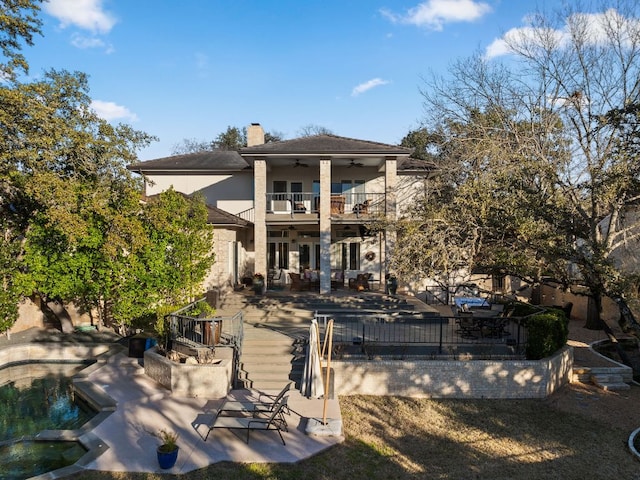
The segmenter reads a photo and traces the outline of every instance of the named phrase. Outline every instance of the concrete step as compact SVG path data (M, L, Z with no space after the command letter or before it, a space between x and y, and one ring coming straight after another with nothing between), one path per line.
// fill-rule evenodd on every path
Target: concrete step
M622 391L630 389L630 385L623 382L621 377L615 378L617 376L606 376L602 377L598 376L591 376L591 382L598 387L604 390L609 391Z

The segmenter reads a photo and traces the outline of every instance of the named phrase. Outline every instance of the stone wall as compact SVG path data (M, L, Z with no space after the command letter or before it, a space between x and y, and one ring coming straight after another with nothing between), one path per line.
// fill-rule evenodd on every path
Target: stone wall
M174 362L157 353L157 347L144 351L144 362L145 374L171 391L173 395L187 397L224 398L230 392L231 388L233 367L231 358L216 358L216 363L191 365ZM216 357L226 356L221 353L226 349L216 348Z
M334 395L378 395L445 398L545 398L561 386L569 382L573 363L573 350L569 347L565 347L553 356L538 361L526 360L474 360L470 361L452 360L344 360L332 361L331 365L334 376Z
M100 344L66 345L54 343L30 343L6 346L0 349L0 365L5 366L16 363L40 361L75 361L80 362L96 358L101 355L110 350L110 345Z

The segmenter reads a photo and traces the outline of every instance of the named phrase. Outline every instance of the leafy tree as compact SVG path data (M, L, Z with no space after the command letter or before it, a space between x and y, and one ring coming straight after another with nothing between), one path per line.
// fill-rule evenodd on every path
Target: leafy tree
M41 0L0 0L0 52L4 58L0 63L0 79L15 79L16 70L28 73L28 65L25 58L20 52L23 42L28 45L33 45L33 36L40 33L41 22L37 17L40 7Z
M143 222L149 241L140 257L148 267L156 265L153 271L153 277L147 280L152 283L158 299L158 303L178 304L193 300L195 295L200 292L202 283L214 260L212 249L213 241L213 231L211 226L207 224L208 209L202 196L189 197L170 189L150 199L143 212Z
M621 297L626 281L625 274L614 266L612 255L614 246L640 234L638 224L624 221L637 196L640 165L637 161L637 123L631 107L640 100L640 62L640 31L638 20L640 7L633 1L621 1L590 16L567 6L557 13L531 15L529 28L505 36L510 55L502 62L479 55L453 63L447 78L432 75L423 91L429 129L442 175L411 214L418 219L422 229L430 232L420 238L427 253L437 246L469 252L457 257L465 267L491 269L520 276L534 282L549 276L568 286L579 284L586 286L601 312L603 296ZM396 263L403 264L408 257L400 241ZM587 325L594 328L602 325L598 320ZM446 265L436 265L436 270L443 271Z
M222 150L239 150L247 145L247 137L246 128L241 128L228 126L226 131L218 135L212 143L215 148Z
M140 202L140 182L133 178L126 165L137 160L136 152L155 138L124 125L111 125L92 111L86 74L52 70L44 74L41 80L23 84L15 77L0 86L0 226L0 331L9 328L17 317L17 305L21 296L36 293L48 299L80 303L91 313L98 312L98 321L126 325L166 301L183 301L191 297L213 262L211 229L206 223L208 213L203 199L185 198L170 191L146 204ZM8 58L7 69L16 63L26 72L27 64L18 54L21 38L29 44L40 23L31 15L37 12L36 2L16 1L2 2L3 10L0 15L0 50Z

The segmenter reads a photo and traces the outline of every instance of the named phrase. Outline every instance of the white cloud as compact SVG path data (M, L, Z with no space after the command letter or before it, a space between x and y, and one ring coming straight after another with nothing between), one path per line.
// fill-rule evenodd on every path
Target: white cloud
M102 0L49 0L42 5L46 12L59 20L62 28L66 28L70 25L74 25L79 28L99 33L108 33L116 23L115 17L111 14L103 10L102 4Z
M105 41L98 37L93 36L89 37L82 35L78 33L74 33L71 38L71 44L77 48L83 49L94 48L104 48L107 54L113 53L114 49L112 45L105 42Z
M507 44L541 45L541 38L546 42L552 40L557 47L566 46L571 40L571 29L586 27L586 34L585 39L589 45L605 44L608 40L606 24L623 25L631 31L640 29L640 20L633 18L625 18L614 9L610 9L602 13L579 13L568 17L566 22L562 29L548 30L541 30L531 26L527 26L511 29L500 38L494 40L486 49L485 56L491 58L509 54L510 50Z
M137 115L124 106L120 106L113 102L109 102L98 100L93 100L91 103L91 107L97 115L107 121L119 119L125 119L132 122L137 121L138 119Z
M442 30L444 24L455 22L470 22L478 19L491 11L491 7L487 3L475 0L427 0L408 10L405 15L401 15L395 14L387 10L381 10L381 13L395 23L401 23L414 25L438 31Z
M376 78L360 84L353 88L351 95L353 96L357 96L373 88L380 86L385 85L389 83L389 81L383 80L379 78Z

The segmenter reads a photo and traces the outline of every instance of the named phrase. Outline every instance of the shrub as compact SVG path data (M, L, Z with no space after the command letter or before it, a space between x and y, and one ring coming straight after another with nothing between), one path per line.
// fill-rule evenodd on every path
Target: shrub
M537 360L548 356L554 353L566 344L568 337L568 321L562 310L551 310L544 313L533 315L526 320L526 325L528 333L528 337L526 349L526 355L528 359Z

